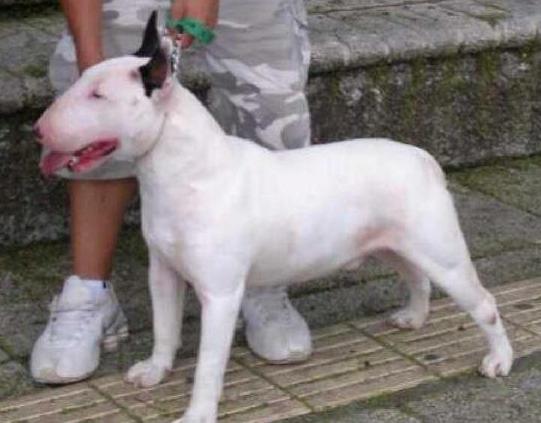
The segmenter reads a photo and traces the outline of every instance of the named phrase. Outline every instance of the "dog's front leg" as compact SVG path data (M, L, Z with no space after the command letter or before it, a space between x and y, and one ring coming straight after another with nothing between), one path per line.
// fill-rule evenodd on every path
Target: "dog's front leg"
M244 290L244 283L237 283L237 286L227 293L213 294L196 289L202 308L202 331L191 401L187 410L183 417L174 423L213 423L217 421L218 405L222 390L225 371L230 352L236 322Z
M126 380L138 386L145 387L154 386L162 381L172 368L174 359L181 342L181 332L185 290L186 284L168 264L155 252L151 250L150 255L149 282L152 303L154 343L151 357L132 366L126 375Z

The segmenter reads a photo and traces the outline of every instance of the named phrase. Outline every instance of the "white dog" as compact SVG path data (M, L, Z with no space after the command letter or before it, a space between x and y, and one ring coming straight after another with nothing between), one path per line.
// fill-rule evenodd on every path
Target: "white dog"
M355 268L368 256L377 256L395 268L407 281L411 295L408 305L391 317L395 325L405 328L419 328L428 317L430 281L446 291L464 310L468 311L486 335L490 350L479 368L488 377L509 374L513 354L492 295L481 286L471 261L442 170L428 153L415 147L383 139L353 140L289 151L271 152L249 141L226 135L196 98L170 76L168 51L160 44L154 18L150 19L139 54L105 61L87 70L73 87L53 103L37 123L42 143L52 151L40 163L45 174L67 166L75 173L94 168L112 156L135 160L142 207L142 228L150 253L149 281L153 307L154 347L150 358L131 367L126 379L142 387L158 384L170 370L179 347L184 293L187 281L194 289L202 305L202 334L191 402L180 423L216 422L225 369L239 309L246 286L266 286L311 280L342 268Z

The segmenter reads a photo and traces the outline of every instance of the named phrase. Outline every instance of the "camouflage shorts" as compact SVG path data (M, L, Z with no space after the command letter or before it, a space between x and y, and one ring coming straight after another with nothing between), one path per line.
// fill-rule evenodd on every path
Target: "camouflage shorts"
M215 30L216 37L213 43L197 52L207 68L211 83L209 94L209 109L227 133L253 140L270 149L297 148L307 146L310 141L310 124L308 107L304 92L310 57L310 47L307 34L306 15L303 0L221 0L219 21ZM140 43L143 27L152 9L167 10L170 0L104 0L103 44L106 57L120 56L135 51ZM75 50L71 36L65 31L50 62L49 74L53 86L58 94L67 89L78 77ZM59 174L67 178L100 179L112 179L133 176L132 163L112 161L91 173L76 176L66 171Z

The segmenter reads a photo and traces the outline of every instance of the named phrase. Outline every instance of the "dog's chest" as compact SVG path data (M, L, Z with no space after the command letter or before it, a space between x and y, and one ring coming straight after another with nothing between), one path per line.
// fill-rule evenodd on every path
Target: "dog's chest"
M182 192L177 195L175 190L166 191L162 188L142 195L142 230L149 249L157 253L174 269L187 280L197 279L201 271L202 263L216 256L218 251L229 250L230 246L224 244L223 240L233 238L228 235L234 225L221 225L219 206L211 207L203 194L195 196Z
M186 206L186 201L182 202L175 196L168 195L167 192L154 191L142 193L142 208L142 232L149 248L160 253L162 257L167 259L172 262L178 262L182 257L182 252L186 250L186 246L190 243L189 239L190 227L196 226L192 214Z

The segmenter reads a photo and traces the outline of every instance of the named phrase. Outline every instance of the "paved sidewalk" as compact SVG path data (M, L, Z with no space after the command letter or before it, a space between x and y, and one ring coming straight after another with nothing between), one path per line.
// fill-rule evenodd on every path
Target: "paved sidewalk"
M220 423L253 423L272 422L329 409L363 399L367 399L413 387L427 382L444 381L457 374L474 369L480 362L486 351L485 339L469 317L458 310L449 299L432 302L431 316L425 327L418 331L402 331L389 327L381 317L350 321L318 330L314 334L314 355L304 364L279 366L266 364L242 347L234 349L225 380L226 387L220 407ZM0 403L0 420L5 423L40 422L167 422L180 415L187 405L193 380L194 359L185 359L180 362L165 383L150 389L137 389L122 381L122 374L92 379L88 382L57 389L49 389L35 395ZM497 300L517 357L541 350L541 278L503 285L493 290Z

